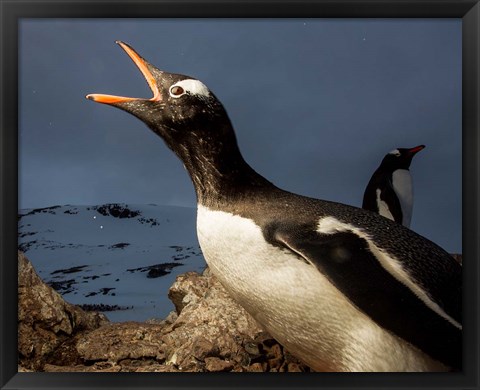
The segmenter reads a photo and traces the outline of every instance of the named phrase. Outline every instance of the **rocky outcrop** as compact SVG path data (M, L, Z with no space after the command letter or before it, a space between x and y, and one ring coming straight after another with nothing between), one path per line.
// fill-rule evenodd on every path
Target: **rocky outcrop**
M66 303L58 293L42 281L35 271L32 265L23 254L19 252L18 257L18 341L19 363L25 368L35 370L41 370L46 363L59 360L70 363L76 360L68 351L67 345L71 344L74 339L83 333L97 328L109 322L104 315L92 312L86 312L74 305ZM61 346L65 346L62 350Z
M81 372L217 372L221 371L244 372L299 372L310 370L286 351L256 323L254 319L232 300L217 279L207 270L201 275L194 272L179 275L170 289L169 296L177 309L162 321L111 323L101 314L85 311L67 303L52 289L41 281L30 263L23 255L19 253L19 337L20 371Z

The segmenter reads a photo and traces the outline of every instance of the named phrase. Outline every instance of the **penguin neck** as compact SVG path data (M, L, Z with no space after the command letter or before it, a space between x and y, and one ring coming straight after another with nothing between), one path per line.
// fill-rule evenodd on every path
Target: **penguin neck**
M188 135L181 140L179 144L169 145L182 161L194 185L198 204L206 206L214 206L235 201L235 199L244 198L248 194L252 194L266 189L277 188L255 171L244 159L239 149L233 129L230 123L225 124L210 124L210 129L190 129Z

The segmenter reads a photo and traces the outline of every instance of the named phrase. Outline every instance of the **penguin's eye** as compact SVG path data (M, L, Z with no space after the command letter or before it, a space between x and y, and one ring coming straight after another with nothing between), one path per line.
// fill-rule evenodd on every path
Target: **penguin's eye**
M173 86L170 88L170 92L171 96L176 97L178 97L185 93L185 91L181 86L175 85L177 86Z

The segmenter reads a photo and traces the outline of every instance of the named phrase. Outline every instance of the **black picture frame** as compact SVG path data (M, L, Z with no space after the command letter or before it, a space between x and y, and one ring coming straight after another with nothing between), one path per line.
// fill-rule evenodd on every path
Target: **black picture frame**
M479 143L480 8L477 0L315 0L296 1L290 0L237 1L217 0L204 1L182 0L163 1L159 0L129 1L33 1L0 0L1 26L1 86L0 179L1 251L0 274L1 321L0 346L0 389L107 388L155 388L159 389L180 388L323 388L393 388L478 389L479 381L478 307L479 215ZM18 23L21 18L128 18L181 17L246 18L312 17L333 18L341 17L424 18L462 18L462 24L463 174L463 207L464 345L463 372L443 374L437 373L419 374L343 374L339 373L319 374L215 374L93 373L17 373L17 255L18 163L17 159L18 95Z

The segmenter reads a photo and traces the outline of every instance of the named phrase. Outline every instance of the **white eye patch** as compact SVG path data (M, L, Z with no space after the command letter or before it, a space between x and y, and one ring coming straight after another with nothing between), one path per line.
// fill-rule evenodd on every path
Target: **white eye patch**
M169 92L170 96L174 98L178 98L182 96L187 93L201 97L205 98L210 96L210 92L206 86L201 82L197 80L191 79L187 79L178 82L170 87Z
M400 156L401 154L398 149L395 149L391 151L387 154L395 155L396 156Z

